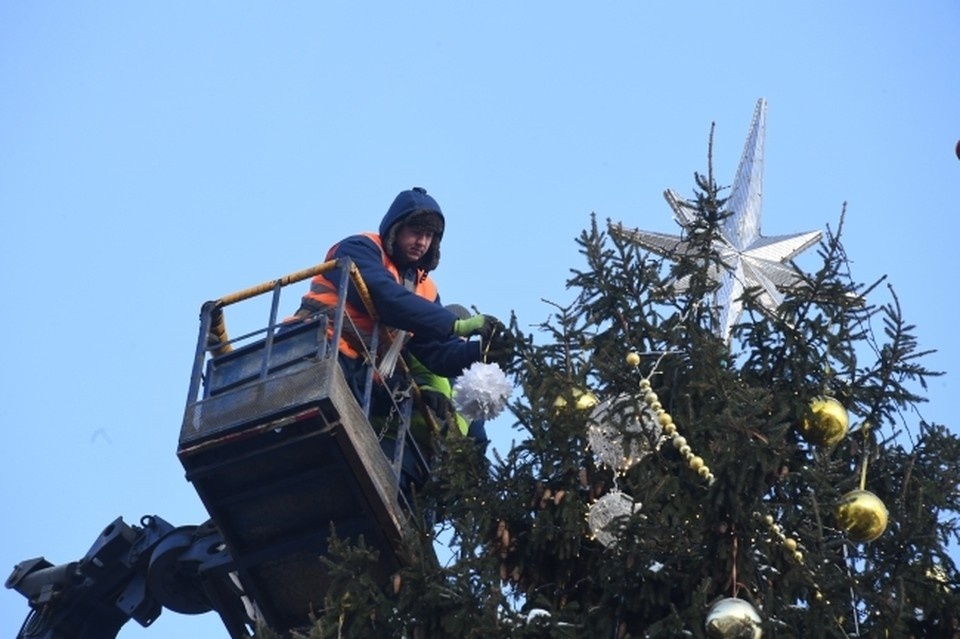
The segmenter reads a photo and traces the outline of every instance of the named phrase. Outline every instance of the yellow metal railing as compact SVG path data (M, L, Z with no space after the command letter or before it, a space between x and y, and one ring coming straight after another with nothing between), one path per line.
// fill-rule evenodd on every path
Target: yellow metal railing
M214 301L209 332L211 339L210 348L215 355L222 355L232 350L222 309L227 306L273 291L278 287L282 287L308 279L337 267L338 260L329 260L315 266L292 273L283 277L256 285L219 298ZM379 319L373 300L358 268L351 262L349 275L368 313L375 322Z

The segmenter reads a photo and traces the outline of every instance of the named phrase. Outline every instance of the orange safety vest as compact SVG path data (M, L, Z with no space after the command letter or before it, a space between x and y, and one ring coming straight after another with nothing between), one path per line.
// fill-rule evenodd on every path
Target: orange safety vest
M360 352L357 340L361 340L369 347L375 322L365 308L356 306L347 301L345 305L345 313L352 323L345 319L339 349L343 354L351 358L357 358ZM330 311L336 307L339 299L336 288L322 273L312 277L310 289L304 297L305 302L309 299L309 306L324 308ZM427 275L425 271L418 269L415 282L408 284L407 288L419 296L432 302L436 302L438 295L436 285ZM390 273L398 284L403 284L399 270L383 249L381 236L374 233L363 233L362 235L373 241L380 250L383 267ZM328 252L326 260L332 259L338 245L334 245ZM332 324L328 329L328 336L332 337L333 329Z

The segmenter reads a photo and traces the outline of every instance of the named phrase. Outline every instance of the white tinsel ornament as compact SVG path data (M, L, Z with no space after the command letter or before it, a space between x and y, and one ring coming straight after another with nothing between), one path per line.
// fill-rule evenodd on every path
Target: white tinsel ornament
M635 501L628 495L615 488L599 499L590 506L587 516L588 525L594 537L603 545L609 547L617 541L617 537L614 531L607 530L608 525L618 517L629 515L641 507L640 503Z
M662 430L656 415L648 406L629 395L624 394L599 402L592 410L587 434L590 447L601 463L616 470L625 470L647 455L659 445L663 437Z
M758 613L750 603L742 599L734 597L727 597L714 603L707 616L705 627L708 636L712 639L760 639L762 635L761 626L762 621Z
M480 419L488 420L497 417L502 411L512 391L512 386L499 365L476 362L463 372L454 385L453 400L458 412L469 421Z

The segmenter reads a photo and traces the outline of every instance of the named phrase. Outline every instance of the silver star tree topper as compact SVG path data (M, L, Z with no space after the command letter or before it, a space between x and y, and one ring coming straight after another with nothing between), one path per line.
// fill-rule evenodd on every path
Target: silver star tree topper
M715 328L717 335L729 342L732 327L739 321L743 306L744 290L759 288L758 302L769 312L776 313L783 299L781 291L798 284L797 274L787 262L820 240L821 232L817 231L764 238L760 233L762 197L763 153L766 119L766 102L762 97L757 104L750 130L726 207L731 214L723 220L719 238L714 241L713 247L721 257L722 265L711 267L710 278L719 285L714 289L712 302L716 320ZM611 232L652 252L668 258L686 254L690 249L683 236L636 230L626 230L620 225L611 225ZM668 190L663 194L674 212L674 217L684 231L692 227L698 214L694 204L681 198L675 191ZM677 291L682 292L688 284L684 279L673 283Z

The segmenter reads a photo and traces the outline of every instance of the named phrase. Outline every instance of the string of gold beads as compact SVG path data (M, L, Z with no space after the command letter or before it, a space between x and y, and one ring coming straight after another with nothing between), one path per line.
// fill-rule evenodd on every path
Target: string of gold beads
M762 521L772 536L777 539L782 546L790 553L794 561L799 564L803 564L803 555L799 548L797 540L787 536L783 533L782 528L774 519L772 515L768 514L761 517L759 513L754 513L754 516L762 520Z
M715 478L710 469L706 464L703 458L693 453L686 439L679 432L671 416L663 407L657 395L652 389L649 378L642 378L639 384L640 390L643 394L643 400L657 416L658 421L664 433L671 438L672 444L685 459L689 467L710 485L715 482Z

